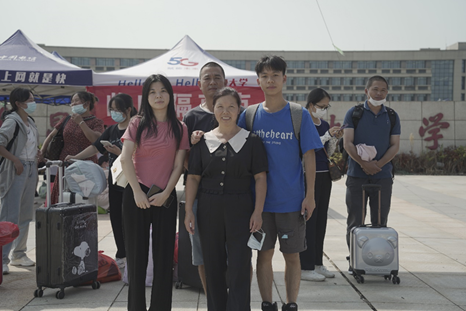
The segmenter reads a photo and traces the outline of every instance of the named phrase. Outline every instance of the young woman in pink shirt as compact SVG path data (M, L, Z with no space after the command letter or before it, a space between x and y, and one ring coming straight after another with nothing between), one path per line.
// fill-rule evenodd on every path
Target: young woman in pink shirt
M172 290L172 270L176 228L177 204L175 186L182 172L186 151L189 147L187 129L185 125L177 119L175 110L173 89L168 79L161 75L151 75L146 80L143 86L142 100L139 114L132 119L125 133L122 137L123 145L121 157L122 169L129 183L124 192L123 199L123 225L125 234L127 263L129 280L128 303L128 310L135 311L146 310L145 287L145 281L148 258L150 225L152 225L152 250L154 266L154 278L151 297L150 310L171 310ZM160 188L160 192L148 197L147 193L153 185Z

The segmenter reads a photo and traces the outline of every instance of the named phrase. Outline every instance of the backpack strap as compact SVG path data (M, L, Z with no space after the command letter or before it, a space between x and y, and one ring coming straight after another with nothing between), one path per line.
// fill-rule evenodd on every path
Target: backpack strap
M12 138L9 142L6 147L6 150L10 151L15 140L18 135L19 131L19 125L15 120L16 125L13 137ZM0 160L0 165L2 164L5 159L3 156Z
M248 106L246 109L245 115L246 129L251 132L253 128L254 119L258 108L259 106L259 104L253 104L255 105Z
M300 142L300 131L302 120L302 106L299 104L292 102L288 102L290 103L290 107L291 117L294 133L298 141Z
M390 121L391 124L390 135L396 123L396 113L393 108L387 107L386 107Z
M352 114L352 118L354 129L355 131L357 127L360 119L361 119L364 112L364 104L360 103L361 104L356 105L354 109Z

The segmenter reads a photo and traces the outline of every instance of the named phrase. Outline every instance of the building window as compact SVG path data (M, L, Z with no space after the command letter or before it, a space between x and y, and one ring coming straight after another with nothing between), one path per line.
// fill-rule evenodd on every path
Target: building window
M406 67L407 69L411 69L426 68L425 63L425 61L406 61Z
M404 85L407 86L413 86L414 84L414 78L412 77L408 77L404 78Z
M328 62L326 61L310 61L309 64L310 68L315 69L327 69L328 67Z
M341 95L342 94L330 94L332 98L332 101L340 101Z
M389 100L394 101L400 101L400 95L398 94L392 94L390 95L391 99Z
M403 97L403 101L413 101L413 96L414 98L413 94L404 94L402 95Z
M343 78L343 85L345 85L350 86L348 85L353 85L352 82L352 78L348 77L344 77L346 78Z
M399 77L392 77L394 78L390 78L390 84L393 86L397 86L401 85L401 78Z
M246 69L246 61L242 60L223 60L223 62L227 63L229 65L239 69Z
M285 99L288 101L294 101L293 94L284 94Z
M329 78L325 77L321 77L320 80L320 85L328 86L329 84Z
M293 77L289 77L288 79L287 77L286 84L287 86L291 86L294 85L294 79Z
M356 77L358 78L354 78L354 85L361 85L365 86L366 82L366 78L360 77Z
M401 68L401 62L399 61L382 61L382 69L390 69Z
M306 101L307 94L306 93L302 93L300 94L295 94L296 100L299 101Z
M438 61L432 61L432 65L431 92L432 90L431 100L436 101L447 101L452 100L453 96L453 74L454 60L440 60Z
M465 101L465 94L463 94L465 93L461 94L461 101Z
M290 68L297 69L301 69L305 67L304 65L304 61L288 61L287 63L287 67Z
M315 86L319 84L318 82L318 78L314 77L308 77L307 80L307 85L311 86Z
M463 60L462 63L462 73L466 73L466 60Z
M336 69L352 69L352 62L350 61L334 61L333 64L333 68Z
M331 78L331 84L332 86L336 86L341 85L341 82L339 77L335 77Z
M120 67L130 67L139 64L139 59L122 58L121 60L120 58Z
M354 96L355 101L360 102L364 102L365 100L365 98L366 96L362 94L359 94Z
M90 66L90 58L84 57L72 57L71 59L71 63L78 66Z
M427 78L425 77L421 77L417 78L417 85L427 85Z
M305 80L305 78L303 77L297 77L296 76L294 85L306 85Z
M96 58L96 66L115 66L115 59L111 58Z
M417 94L416 97L416 101L427 101L427 96L429 95L425 94Z
M461 88L462 90L466 90L465 89L466 80L465 82L466 78L466 77L462 77Z
M352 101L352 94L345 94L341 95L341 100L344 101Z
M374 61L358 61L357 63L358 69L372 69L376 68L376 62Z

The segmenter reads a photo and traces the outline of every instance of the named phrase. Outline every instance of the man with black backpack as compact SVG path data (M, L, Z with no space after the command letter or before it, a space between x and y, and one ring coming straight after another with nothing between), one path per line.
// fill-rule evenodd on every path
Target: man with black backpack
M393 176L392 170L393 166L391 161L399 150L401 129L399 117L394 110L384 105L388 92L388 83L382 76L374 76L368 79L365 89L367 100L364 104L353 107L347 112L344 121L347 126L344 130L344 148L349 155L348 162L346 201L348 214L347 223L347 242L349 247L349 235L352 228L362 224L362 184L376 184L381 185L381 225L386 227L391 203ZM374 191L365 194L370 199L371 223L375 226L378 222L378 193ZM376 151L375 158L363 160L357 150L366 148L362 144L375 147Z

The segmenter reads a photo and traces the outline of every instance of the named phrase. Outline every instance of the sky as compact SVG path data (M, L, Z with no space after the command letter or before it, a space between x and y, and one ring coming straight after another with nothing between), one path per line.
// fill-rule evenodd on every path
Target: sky
M422 48L444 48L457 42L466 42L466 0L317 0L238 0L234 1L190 0L45 0L0 0L0 43L9 38L19 28L34 42L54 46L160 49L171 49L184 35L188 35L205 50L318 51L334 50L317 3L321 9L334 44L343 51L370 50L418 50Z

